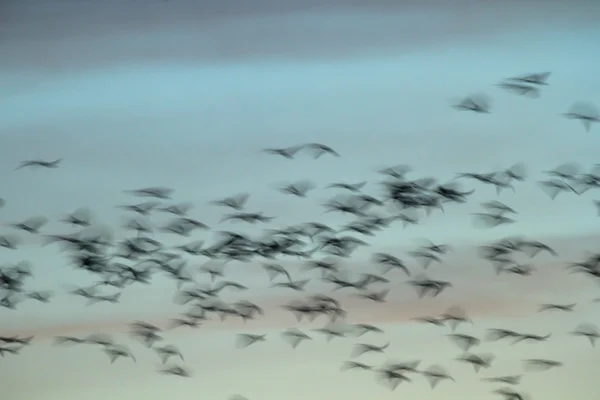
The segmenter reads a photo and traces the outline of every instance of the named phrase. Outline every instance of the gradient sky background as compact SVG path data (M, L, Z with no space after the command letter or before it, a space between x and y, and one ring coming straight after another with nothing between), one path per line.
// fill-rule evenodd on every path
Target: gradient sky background
M377 169L398 164L413 164L416 175L450 179L456 172L489 172L524 160L530 167L531 180L498 197L520 212L518 224L489 230L475 228L468 214L479 210L475 204L456 206L407 231L397 227L372 240L370 250L400 253L425 238L454 245L456 250L431 274L455 282L455 288L437 299L418 300L401 275L392 275L396 288L389 302L378 307L349 298L350 321L380 324L387 334L359 341L381 344L390 339L390 359L423 359L423 365L443 364L458 383L443 383L433 392L422 378L390 392L362 371L338 372L340 363L348 358L354 338L326 343L320 336L293 352L275 333L296 321L276 307L292 298L286 290L267 290L269 284L261 268L234 266L227 272L253 289L233 296L259 302L268 315L243 327L238 322L210 323L201 330L167 334L168 342L180 346L194 375L189 380L155 374L158 358L133 342L138 364L120 360L112 366L98 350L50 347L51 336L106 331L125 341L126 322L142 319L160 322L174 315L173 283L157 280L151 288L127 289L120 304L88 306L64 293L64 284L89 284L85 276L72 271L55 247L42 247L32 238L18 251L0 250L3 264L29 259L35 266L35 289L52 289L59 293L50 305L25 303L15 311L0 309L0 334L36 334L36 344L23 350L21 356L0 358L0 396L9 400L144 399L203 397L223 400L236 392L254 400L322 398L378 398L478 399L495 397L470 369L451 360L460 353L435 328L412 324L412 317L439 314L455 303L465 307L476 323L463 331L480 335L488 327L505 327L536 334L555 332L551 342L529 345L485 344L485 350L499 354L493 368L480 376L521 374L523 358L551 358L565 362L565 368L526 376L521 387L535 398L596 400L598 353L585 341L565 334L580 322L600 322L599 308L589 300L600 296L597 286L578 276L567 276L563 265L595 249L600 238L592 196L562 196L551 202L535 183L541 172L571 160L589 167L598 161L599 126L587 133L579 123L559 116L578 100L600 103L600 60L598 56L600 1L578 1L370 0L205 1L11 0L0 5L0 196L7 201L0 218L3 224L42 214L55 220L79 207L93 208L99 225L116 227L121 217L113 205L137 202L122 191L147 186L174 187L177 201L194 203L193 216L215 228L221 212L206 203L244 190L252 193L247 208L276 216L274 227L315 220L335 224L347 220L323 214L317 205L333 194L321 188L332 181L375 181ZM493 271L474 256L473 245L517 233L558 246L559 260L540 256L535 276L495 278ZM521 98L493 86L505 77L542 71L553 71L539 99ZM263 147L281 147L310 142L327 143L343 157L283 159L258 153ZM490 115L457 112L447 105L455 99L480 91L491 96L493 109ZM320 186L306 199L287 198L273 189L277 184L310 178ZM269 341L242 351L233 346L236 332L269 332ZM64 158L60 170L14 170L19 161ZM537 315L537 305L546 302L579 302L576 313ZM369 254L359 252L346 269L365 272ZM479 187L473 202L495 199L493 189ZM365 363L381 364L386 357L366 355ZM310 282L308 292L321 292L322 285ZM373 182L364 191L375 194L379 188ZM52 222L43 231L64 229ZM222 225L215 229L237 229L239 225Z

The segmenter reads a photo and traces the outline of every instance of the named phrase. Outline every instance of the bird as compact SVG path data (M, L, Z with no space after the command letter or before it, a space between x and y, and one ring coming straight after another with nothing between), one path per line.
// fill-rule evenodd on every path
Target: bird
M58 168L61 164L63 158L61 158L50 161L40 160L41 159L33 160L29 160L23 161L18 165L16 169L29 168L39 168L54 169Z

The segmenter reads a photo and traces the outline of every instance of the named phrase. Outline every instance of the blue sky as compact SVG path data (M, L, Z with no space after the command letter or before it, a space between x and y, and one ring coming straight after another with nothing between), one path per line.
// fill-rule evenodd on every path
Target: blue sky
M169 340L182 348L195 375L186 381L155 375L156 360L137 347L138 364L108 364L102 355L82 349L55 349L43 340L53 335L105 331L122 336L127 321L144 318L161 322L173 315L172 282L156 280L152 287L125 291L120 305L86 307L62 292L66 284L89 284L85 275L70 270L64 254L29 237L19 251L2 250L2 263L30 260L36 268L35 288L56 290L58 296L48 305L25 304L16 311L0 309L0 333L36 333L38 342L18 357L5 357L0 361L0 374L10 398L45 399L106 398L153 399L199 395L222 398L238 392L251 400L319 396L358 399L368 395L384 399L395 396L476 399L489 392L466 367L453 365L456 351L434 330L409 323L412 317L442 312L452 304L462 304L476 319L475 335L496 324L531 333L556 332L555 345L486 346L502 355L492 375L512 374L524 356L562 359L566 368L525 378L523 388L537 398L556 399L572 396L592 400L595 379L588 366L598 361L598 353L564 334L581 321L600 323L596 307L586 304L599 293L596 285L564 273L564 264L595 248L598 235L593 195L560 197L551 202L535 183L543 171L572 160L588 167L598 161L599 126L587 133L579 123L560 117L577 101L600 104L599 57L600 30L594 17L600 10L595 1L505 2L496 6L467 0L452 2L371 1L367 7L358 2L291 0L283 4L261 0L251 7L232 1L53 1L25 0L9 2L0 18L0 87L0 197L6 200L0 219L5 224L42 214L55 221L80 206L94 209L97 225L112 228L118 237L121 214L114 206L136 202L122 191L147 186L174 187L176 201L194 203L193 216L217 230L239 228L239 224L219 224L220 210L207 205L209 201L246 191L251 193L247 209L276 216L276 228L312 220L337 225L348 220L326 214L318 205L333 194L323 187L334 181L355 182L367 180L366 193L378 194L376 170L398 164L412 164L416 176L435 176L444 181L459 172L487 172L526 162L531 179L497 198L519 211L518 224L486 231L473 226L469 213L478 211L477 203L497 197L492 189L478 186L469 204L452 207L409 229L394 228L370 240L370 251L390 251L401 255L425 238L451 244L457 249L433 274L458 283L444 299L419 301L396 274L391 302L376 309L350 298L347 306L355 322L382 323L392 344L390 356L446 365L458 381L431 391L424 381L399 388L394 395L361 373L338 373L339 364L351 349L351 341L330 344L316 339L295 351L285 348L276 332L295 323L276 307L290 299L287 291L269 290L265 273L255 266L232 265L229 274L252 288L238 297L262 303L268 316L245 327L237 323L209 324L204 330L170 334ZM546 241L559 248L559 259L540 258L536 276L529 278L497 277L475 255L473 245L515 234ZM521 98L493 86L505 77L544 71L553 72L539 99ZM282 147L317 141L334 147L342 157L280 159L259 153L264 147ZM457 112L448 104L471 93L485 93L493 99L491 115ZM278 185L303 179L315 180L317 187L305 200L286 197L274 190ZM245 329L270 333L262 347L239 351L233 347L234 336ZM573 315L536 315L539 302L580 302ZM59 170L14 170L19 161L64 158ZM366 271L369 252L360 252L345 264L349 271ZM43 231L56 232L64 228L52 221ZM310 282L310 291L321 291L320 283ZM370 355L373 364L384 360Z

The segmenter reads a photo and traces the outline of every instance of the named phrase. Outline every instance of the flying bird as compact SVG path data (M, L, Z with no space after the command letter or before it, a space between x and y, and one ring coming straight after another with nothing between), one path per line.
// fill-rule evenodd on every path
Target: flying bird
M29 168L40 168L55 169L59 167L63 159L60 158L52 161L38 160L30 160L24 161L19 164L16 169Z

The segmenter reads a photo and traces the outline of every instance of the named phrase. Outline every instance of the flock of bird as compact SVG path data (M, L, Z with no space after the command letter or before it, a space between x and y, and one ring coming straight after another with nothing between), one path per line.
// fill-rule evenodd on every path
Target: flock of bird
M453 250L450 245L430 242L403 255L372 251L370 271L354 275L345 273L341 267L359 248L366 249L371 239L384 230L403 229L425 221L429 215L466 203L479 186L491 186L498 192L513 190L528 179L526 164L519 163L502 170L483 173L460 173L450 182L440 182L434 177L415 177L411 167L400 165L377 171L379 194L365 193L366 182L336 182L326 188L336 195L322 205L325 212L347 215L349 222L341 227L312 221L288 227L277 226L277 216L247 208L250 193L241 193L213 201L210 206L226 209L220 223L235 222L257 226L256 235L209 226L189 216L194 204L173 201L175 190L161 186L126 191L132 198L141 198L122 207L126 220L121 229L129 233L119 240L109 233L90 230L94 223L92 210L77 209L59 222L73 229L67 233L53 233L44 231L48 218L36 216L10 225L0 236L1 251L15 251L23 241L23 235L36 236L45 245L57 245L68 253L66 261L71 267L89 274L96 282L90 286L68 288L69 295L84 299L88 305L119 302L121 294L134 285L151 285L153 276L159 274L176 282L174 301L183 308L180 315L172 320L170 326L159 326L143 321L131 321L129 335L155 353L162 364L160 373L184 377L194 377L176 345L164 342L163 331L177 327L200 328L205 321L237 317L244 321L259 318L265 313L262 307L248 300L224 301L225 291L243 292L249 288L226 277L227 266L233 262L245 263L263 270L271 285L301 294L303 298L280 306L300 320L321 321L323 325L313 330L314 334L293 325L280 333L294 350L319 335L328 338L356 338L350 360L340 360L341 370L359 370L373 375L377 381L392 389L421 375L434 389L443 381L455 381L447 369L439 365L422 366L420 361L387 362L379 366L360 361L366 353L384 353L391 343L378 344L362 338L386 335L382 328L366 323L348 324L346 316L351 313L335 295L343 290L377 308L399 282L407 282L419 297L438 297L454 287L452 282L432 277L430 265L444 262L444 256ZM468 311L452 305L442 314L415 318L415 322L435 326L458 347L457 360L472 366L475 372L492 369L495 357L479 350L489 341L540 342L551 340L552 333L535 334L491 327L483 338L468 333ZM537 240L520 237L506 237L479 247L482 259L492 267L491 273L527 276L536 273L532 264L519 262L523 255L531 259L544 252L554 256L559 255L550 246ZM49 290L31 290L32 270L28 261L0 266L0 306L14 313L23 301L51 302L54 293ZM547 179L536 183L553 199L562 193L580 196L600 187L600 164L586 169L567 162L546 173ZM123 358L136 359L132 350L109 335L98 333L82 337L62 336L55 338L56 345L94 346L104 352L111 363ZM519 211L497 200L489 199L472 218L490 228L515 222ZM492 392L508 400L523 400L528 396L519 389L522 370L513 375L497 376L489 374L481 379L490 383ZM315 158L341 155L326 144L313 143L285 148L264 149L264 153L289 160L304 152ZM516 93L529 96L537 95L550 73L541 73L506 80L499 86ZM565 267L596 281L600 279L600 254L592 254ZM35 339L24 335L3 335L0 331L0 356L17 355ZM583 322L569 331L575 340L585 339L593 347L600 336L600 329L591 323ZM482 113L490 112L489 102L482 97L471 96L452 106L459 109ZM307 180L279 187L283 194L304 199L317 185ZM581 120L588 130L600 117L578 103L564 116ZM561 367L563 362L551 359L525 359L524 369L544 370ZM246 333L238 335L237 347L257 346L270 339L264 334ZM17 168L60 168L62 159L52 161L32 160L21 163ZM577 304L540 304L539 311L573 312ZM307 287L317 280L331 286L332 293L306 293ZM160 232L181 239L174 246L160 241ZM171 217L166 224L158 226L152 219L158 212ZM213 232L213 241L196 239L198 231ZM297 258L305 268L292 270L285 262ZM308 270L319 274L299 277ZM420 267L416 268L406 258L414 259ZM600 215L600 200L594 203ZM209 260L221 261L217 263L200 263ZM0 209L6 205L0 198Z

